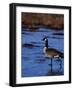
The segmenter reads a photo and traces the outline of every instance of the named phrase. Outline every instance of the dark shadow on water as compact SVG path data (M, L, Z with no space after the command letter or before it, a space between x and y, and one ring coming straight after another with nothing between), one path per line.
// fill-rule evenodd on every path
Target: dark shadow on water
M64 35L64 33L53 33L53 35L65 36Z
M48 36L48 38L59 39L65 39L62 37L58 37L52 36Z
M26 44L22 44L22 47L28 48L39 47L44 47L40 45L37 45L25 43Z
M33 33L28 33L30 32L26 33L28 32L22 32L22 35L33 35Z
M22 44L22 48L23 47L31 48L35 46L33 44L29 44L25 43L27 44Z
M52 71L54 72L49 72L45 75L48 76L58 76L65 75L61 72L56 72Z

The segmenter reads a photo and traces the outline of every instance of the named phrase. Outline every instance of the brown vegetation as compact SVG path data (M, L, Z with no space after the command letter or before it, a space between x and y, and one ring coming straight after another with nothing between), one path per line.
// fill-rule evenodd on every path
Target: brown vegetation
M48 14L34 13L22 13L22 23L23 27L25 25L29 26L27 27L33 29L37 27L37 25L42 25L46 26L50 28L56 29L60 29L64 28L64 15L60 14Z

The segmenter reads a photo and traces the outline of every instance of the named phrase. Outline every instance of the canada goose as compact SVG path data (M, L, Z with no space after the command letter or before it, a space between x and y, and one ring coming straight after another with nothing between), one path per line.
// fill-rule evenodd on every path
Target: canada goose
M51 65L50 63L51 67L51 73L52 71L52 58L59 58L57 59L62 58L64 58L64 54L56 49L52 48L48 48L48 37L44 37L43 40L44 42L45 40L45 46L43 50L44 50L45 55L49 58L51 58Z

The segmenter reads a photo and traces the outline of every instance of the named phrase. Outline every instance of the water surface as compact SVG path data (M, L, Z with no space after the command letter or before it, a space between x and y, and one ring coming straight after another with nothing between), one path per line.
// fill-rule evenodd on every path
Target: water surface
M44 43L42 40L44 36L47 36L48 38L48 45L49 49L51 47L57 49L62 52L64 52L64 30L53 30L48 28L42 27L40 26L35 32L31 32L28 28L22 28L22 52L21 54L22 58L21 63L22 63L21 67L22 65L21 70L21 77L25 77L40 76L48 76L52 75L53 76L58 75L56 76L61 75L65 74L64 73L64 61L63 57L62 59L55 58L55 60L53 57L52 68L52 73L51 70L51 65L50 67L51 60L50 58L46 58L44 52L43 54Z

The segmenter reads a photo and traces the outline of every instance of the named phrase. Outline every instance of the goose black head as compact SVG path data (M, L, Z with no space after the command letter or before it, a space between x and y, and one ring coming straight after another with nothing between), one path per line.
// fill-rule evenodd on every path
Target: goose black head
M48 37L46 35L42 40L44 41L48 39Z

